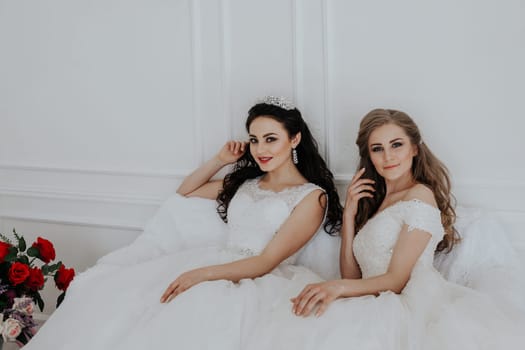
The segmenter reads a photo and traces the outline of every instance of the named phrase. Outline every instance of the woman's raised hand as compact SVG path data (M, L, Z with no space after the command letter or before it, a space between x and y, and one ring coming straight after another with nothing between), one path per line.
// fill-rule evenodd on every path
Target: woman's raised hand
M248 143L243 141L238 141L232 140L227 142L226 142L217 155L218 159L225 164L230 164L235 162L245 153Z
M369 179L361 178L365 171L365 168L362 168L355 174L352 180L347 189L345 204L344 209L344 214L353 217L357 214L358 205L358 201L362 198L367 197L373 198L373 192L375 192L373 185L376 181Z

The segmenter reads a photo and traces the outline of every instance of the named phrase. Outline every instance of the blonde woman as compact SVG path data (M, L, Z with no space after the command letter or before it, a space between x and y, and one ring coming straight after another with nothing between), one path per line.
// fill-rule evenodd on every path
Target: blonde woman
M270 327L260 327L251 349L396 349L403 350L444 349L523 349L524 339L518 332L520 326L512 322L489 297L473 290L445 281L433 265L435 251L450 250L459 239L454 228L455 217L447 169L433 154L422 139L418 127L408 115L396 110L377 109L370 112L362 119L356 143L359 149L360 159L359 167L348 188L344 207L340 255L341 279L307 284L292 300L291 312L282 311L275 314Z

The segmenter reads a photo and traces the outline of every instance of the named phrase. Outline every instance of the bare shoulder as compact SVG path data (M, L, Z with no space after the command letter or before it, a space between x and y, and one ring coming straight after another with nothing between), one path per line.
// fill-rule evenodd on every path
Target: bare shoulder
M423 184L417 184L408 190L403 199L405 201L414 200L418 200L437 208L437 205L433 191L430 188Z
M309 193L300 201L296 207L297 207L319 208L324 210L325 207L327 202L326 193L321 189L314 189Z

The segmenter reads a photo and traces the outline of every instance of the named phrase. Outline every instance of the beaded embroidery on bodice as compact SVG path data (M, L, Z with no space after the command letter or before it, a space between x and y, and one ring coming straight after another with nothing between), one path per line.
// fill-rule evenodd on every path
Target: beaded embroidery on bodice
M408 232L419 229L432 234L431 239L415 265L414 270L427 267L432 269L435 247L442 240L444 233L439 209L417 199L406 201L399 201L378 213L365 224L356 236L353 245L354 254L360 266L363 279L383 274L387 271L398 236L404 224L408 225Z
M251 256L260 254L290 214L296 205L308 194L321 187L311 183L290 187L278 192L259 188L260 177L245 181L239 188L230 203L228 210L228 224L229 230L227 250L245 256ZM286 263L294 263L299 252L285 260Z

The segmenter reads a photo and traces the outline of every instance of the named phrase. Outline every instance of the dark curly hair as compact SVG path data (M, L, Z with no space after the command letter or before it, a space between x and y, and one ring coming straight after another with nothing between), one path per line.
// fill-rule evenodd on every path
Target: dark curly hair
M324 229L328 234L336 234L340 229L342 217L342 208L334 182L333 175L326 165L318 150L318 146L300 112L297 108L288 110L277 106L265 103L260 103L253 106L249 111L245 126L247 131L254 120L261 116L272 118L282 124L291 138L301 132L301 140L296 149L300 162L296 165L301 174L310 182L324 189L327 195L327 207ZM235 164L233 170L224 177L223 188L217 199L218 204L217 211L223 221L227 222L227 213L230 202L238 189L244 181L266 174L259 167L248 150Z

